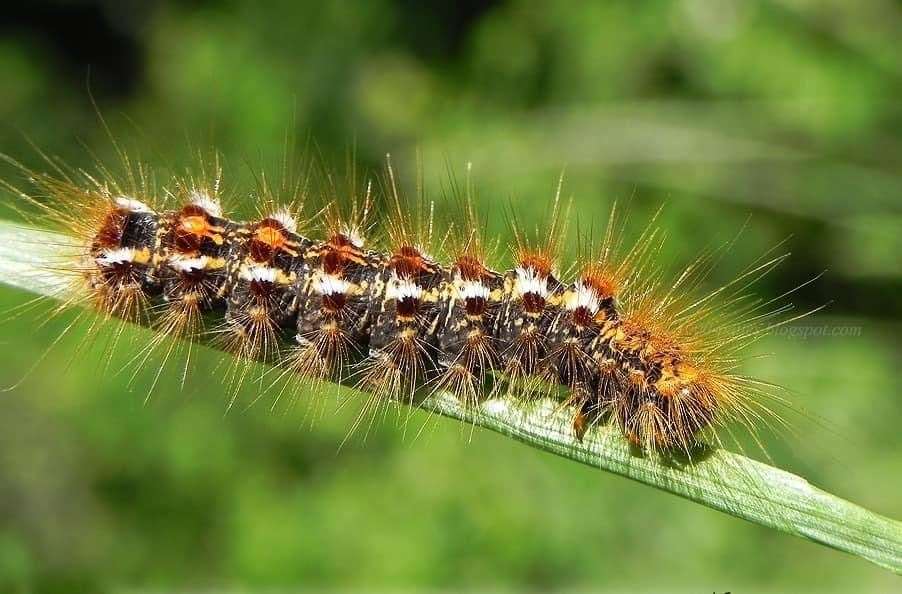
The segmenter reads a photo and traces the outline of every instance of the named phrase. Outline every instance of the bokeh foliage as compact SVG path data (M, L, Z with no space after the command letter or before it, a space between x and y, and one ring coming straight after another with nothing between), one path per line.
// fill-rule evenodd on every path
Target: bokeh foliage
M715 285L788 236L793 258L759 288L766 294L781 294L826 269L829 273L793 298L801 309L832 303L806 327L858 328L857 336L773 336L757 348L773 356L748 362L749 372L792 388L796 403L818 419L792 418L796 431L767 441L774 461L841 495L892 517L902 517L898 382L902 205L902 55L898 51L902 14L896 2L741 2L458 3L454 8L381 0L360 3L236 2L45 2L11 10L1 18L0 151L39 165L26 139L77 166L113 154L89 97L89 89L117 138L166 172L185 167L195 149L214 145L226 155L227 183L246 188L249 164L278 158L286 131L313 142L325 160L339 164L353 144L360 171L375 170L387 151L412 179L419 150L428 187L440 198L448 164L460 174L469 160L489 231L506 241L505 208L511 204L525 220L540 219L562 168L578 215L573 236L598 232L613 199L631 199L634 229L663 202L670 242L663 264L674 269L700 251L733 238L751 214L746 230L710 280ZM0 589L68 592L101 587L181 588L492 589L515 588L729 590L885 591L897 586L892 577L865 563L524 448L502 438L415 414L406 433L391 416L337 450L357 412L328 394L317 409L306 403L269 415L265 402L225 411L217 355L201 351L185 391L168 376L146 406L141 382L128 386L128 353L117 352L107 367L101 347L69 363L78 335L56 350L23 385L0 399ZM39 327L33 314L0 325L2 384L15 383L63 327L64 320ZM3 306L22 304L27 296L3 289Z

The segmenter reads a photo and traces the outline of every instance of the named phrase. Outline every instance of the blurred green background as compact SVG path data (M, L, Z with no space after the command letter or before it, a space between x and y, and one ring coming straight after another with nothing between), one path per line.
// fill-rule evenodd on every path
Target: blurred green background
M633 198L634 230L661 202L670 239L664 265L674 267L750 225L710 281L728 279L749 261L788 236L792 260L765 280L760 291L775 296L827 269L825 276L793 297L800 310L830 302L829 308L794 326L830 329L807 339L787 332L762 342L747 371L792 389L794 402L819 420L793 419L794 432L766 439L773 461L842 496L889 516L902 518L902 474L899 323L902 312L902 5L898 2L687 0L672 2L462 2L444 5L407 1L333 2L105 2L72 0L6 6L0 15L0 150L37 167L40 161L25 139L77 166L113 155L89 98L89 89L117 137L159 167L188 165L192 147L215 145L226 155L226 184L236 188L250 161L278 158L286 129L314 141L325 160L340 163L353 143L360 171L373 170L388 150L410 179L420 150L427 184L439 189L448 164L461 173L469 160L490 230L506 239L504 207L510 200L525 220L539 220L563 168L582 230L601 227L612 199ZM515 590L741 592L898 592L899 580L864 561L726 516L622 479L542 454L495 435L415 414L412 423L429 427L416 441L389 420L339 446L357 413L353 406L305 403L273 415L264 404L225 411L217 353L202 351L184 391L168 376L145 404L146 382L128 387L127 354L86 353L69 365L80 334L55 350L18 389L0 394L0 592L105 590L366 591ZM15 384L65 326L65 318L40 326L41 313L6 319L0 327L0 384ZM26 294L2 288L0 307L25 304ZM126 341L147 339L139 330L126 329Z

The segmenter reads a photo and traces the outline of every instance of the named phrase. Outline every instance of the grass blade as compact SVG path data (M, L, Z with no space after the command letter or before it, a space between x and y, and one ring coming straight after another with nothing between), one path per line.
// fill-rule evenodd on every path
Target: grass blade
M424 409L509 436L538 449L629 478L735 516L859 556L898 574L902 573L902 523L867 510L815 487L801 477L723 449L708 449L690 461L641 456L612 428L603 427L587 433L583 441L576 440L569 429L569 416L550 400L525 403L508 399L491 399L475 407L466 407L450 395L439 392L426 398L420 406ZM13 223L0 221L0 282L49 297L58 295L68 279L54 270L71 243L65 236L46 231L24 228Z

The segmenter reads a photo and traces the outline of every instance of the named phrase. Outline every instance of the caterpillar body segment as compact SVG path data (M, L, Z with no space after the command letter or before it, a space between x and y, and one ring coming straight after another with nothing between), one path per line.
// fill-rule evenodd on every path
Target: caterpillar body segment
M500 369L500 346L495 329L504 290L504 277L490 268L489 261L499 245L486 239L485 219L477 213L473 198L474 194L470 181L470 167L468 163L466 183L462 192L453 176L449 176L450 191L449 196L456 212L449 213L445 238L445 252L450 263L444 271L437 306L437 316L434 337L437 373L431 389L449 392L471 406L492 393L486 389L486 379L496 370Z
M540 375L542 362L546 360L548 352L547 332L558 311L563 286L551 272L534 268L522 262L517 268L507 271L503 277L502 294L495 323L494 332L498 344L501 372L507 381L497 386L496 390L516 391L531 394L543 387Z
M581 280L565 288L560 297L560 307L545 330L547 354L540 364L540 372L549 381L566 385L580 398L588 394L596 373L590 347L594 342L599 333L601 323L616 316L613 308L605 309L604 300L608 299L595 288Z
M89 290L101 311L131 321L142 321L152 296L159 294L160 288L153 256L156 250L156 240L160 221L158 215L142 202L123 196L117 196L111 202L97 232L92 239L87 256L94 261L87 265L85 279Z
M366 238L371 227L372 201L372 184L366 184L362 193L358 194L355 175L347 176L348 184L340 183L329 173L326 180L328 203L321 209L323 241L313 242L304 255L304 265L298 269L297 290L297 314L292 346L284 358L285 366L292 373L318 384L326 380L342 381L349 378L355 363L365 358L370 328L381 298L381 289L376 287L376 278L384 263L384 256L368 247ZM297 395L302 391L299 384L283 374L286 380L283 388Z
M640 317L625 317L611 337L612 349L619 356L610 365L614 395L599 389L599 396L623 429L627 438L635 444L645 448L688 450L696 444L696 433L710 426L717 412L718 405L705 379L690 361L690 356L680 346L651 331Z
M305 259L310 263L298 284L298 312L295 339L298 345L293 354L293 366L301 375L319 379L333 378L347 372L350 363L361 358L365 353L364 346L368 343L369 331L376 313L376 304L381 302L381 286L377 281L385 259L378 253L365 250L363 239L357 234L336 232L324 242L316 244L309 250Z
M404 245L386 259L376 276L370 298L378 302L369 334L368 354L363 363L362 384L372 390L377 398L394 397L412 403L416 389L426 383L433 375L435 356L434 336L438 319L438 303L444 274L439 264L413 246Z
M388 211L385 219L389 250L377 272L370 294L373 318L369 333L367 355L361 364L359 385L371 392L376 403L393 398L412 404L418 388L434 380L436 354L434 337L439 317L438 303L445 273L438 261L431 254L441 251L442 239L434 233L434 203L424 197L422 181L418 180L416 196L412 198L403 197L389 156L382 182L386 194Z
M222 217L222 211L217 200L207 193L195 192L188 203L176 210L161 213L158 229L157 249L154 256L156 275L161 286L162 296L161 312L156 324L161 341L170 337L190 339L200 335L204 330L203 315L209 312L222 312L225 308L229 276L229 261L237 245L235 234L239 225ZM172 350L167 350L165 356L167 360Z
M434 388L447 390L469 403L475 403L484 392L483 385L488 374L500 367L499 346L495 331L496 320L503 293L503 277L485 266L482 261L473 255L463 254L445 274L437 305L438 315L435 334L437 356L436 363L440 374Z
M306 274L307 267L304 255L313 245L313 241L297 234L297 224L294 216L286 210L280 209L263 216L259 220L236 227L234 234L235 247L230 251L227 277L225 323L222 332L227 346L241 358L249 361L259 359L273 360L279 353L280 330L294 326L297 310L298 279Z
M514 239L509 249L514 257L514 267L503 274L503 288L494 330L497 337L502 374L506 382L500 386L507 394L520 393L532 394L537 391L548 391L549 385L541 376L549 377L549 373L543 373L543 362L547 360L549 349L547 333L560 309L565 286L559 279L559 268L563 239L566 233L571 202L563 203L561 195L563 178L559 178L549 213L542 224L529 227L522 223L514 210L509 213L510 229Z
M159 220L152 207L153 197L158 194L155 179L146 167L119 151L122 174L117 176L105 167L99 167L95 174L68 167L55 158L37 151L50 172L35 171L7 155L0 154L0 159L15 169L33 190L25 191L9 181L0 179L0 185L19 199L21 203L12 205L28 222L63 232L76 240L74 252L67 246L66 253L53 269L71 278L67 291L59 296L63 310L69 306L90 305L104 314L139 323L147 323L151 297L159 291L153 275L154 233Z

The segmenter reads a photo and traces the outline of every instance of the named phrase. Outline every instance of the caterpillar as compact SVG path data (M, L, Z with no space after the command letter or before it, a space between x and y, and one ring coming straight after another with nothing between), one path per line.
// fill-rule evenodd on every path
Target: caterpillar
M491 396L526 399L551 394L572 414L571 430L578 439L598 423L613 423L630 443L645 452L690 451L706 436L718 437L738 424L754 433L762 423L781 422L769 403L781 400L776 387L742 374L740 365L750 344L785 320L789 305L754 297L748 289L787 257L768 253L723 286L706 293L699 288L719 256L716 251L699 256L674 279L665 279L655 263L665 242L655 215L631 243L624 240L625 217L615 205L598 242L589 233L580 238L583 253L570 263L561 262L571 209L558 181L545 224L531 228L510 215L512 245L498 246L487 240L469 188L450 192L459 212L450 224L436 224L435 203L419 187L414 200L404 196L390 159L378 181L339 188L330 174L319 172L325 191L317 208L308 207L306 181L287 175L278 185L261 176L255 196L259 214L245 221L228 215L223 207L223 171L217 159L197 176L177 177L160 189L145 166L125 160L127 174L121 183L104 167L94 174L55 167L51 173L37 173L7 157L34 185L29 192L4 184L40 214L40 220L75 237L80 250L60 265L74 279L63 305L89 305L103 316L152 326L156 336L136 357L145 363L162 348L164 364L177 347L210 333L235 359L233 379L240 386L254 361L274 362L293 391L302 394L312 383L334 381L353 384L369 394L372 407L390 403L415 404L420 394L445 390L469 406ZM378 208L386 210L383 239L371 240ZM491 260L506 246L511 260L501 267Z

